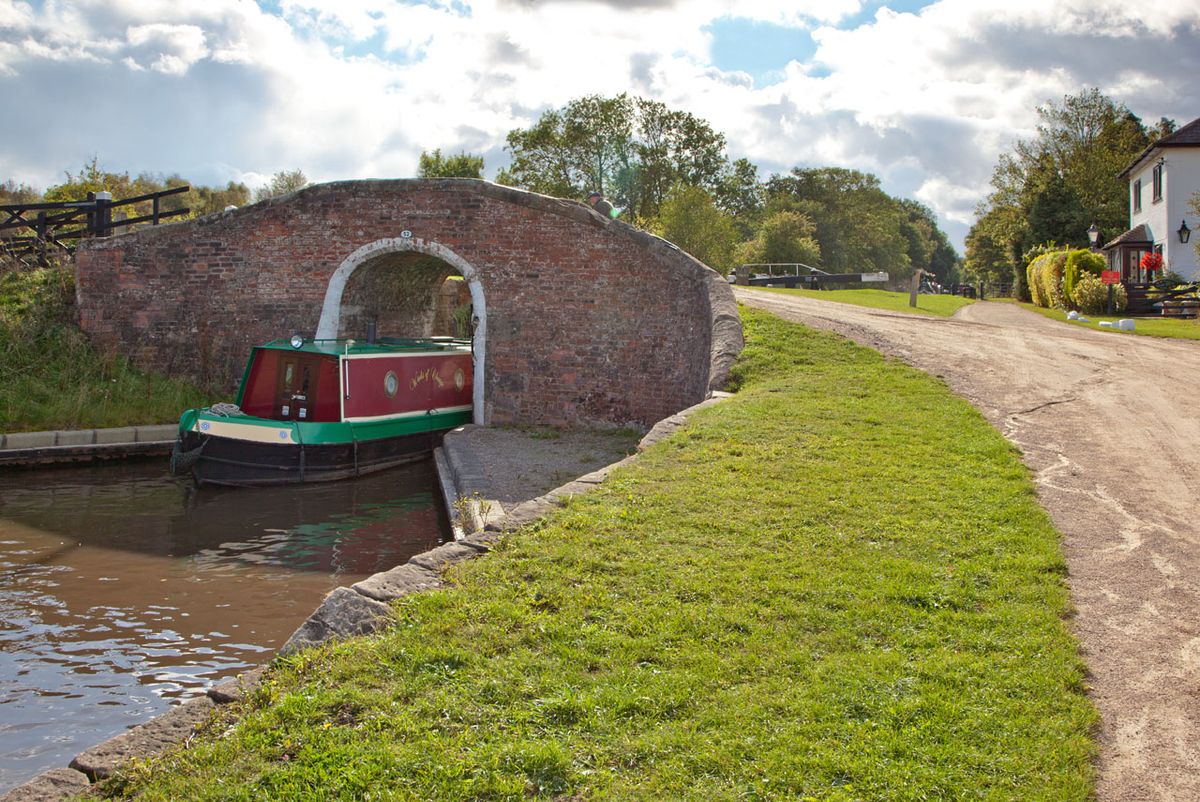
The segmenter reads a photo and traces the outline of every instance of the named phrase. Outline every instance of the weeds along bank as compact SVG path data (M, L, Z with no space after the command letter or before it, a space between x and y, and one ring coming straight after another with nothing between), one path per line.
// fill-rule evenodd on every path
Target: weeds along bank
M100 428L176 421L181 410L213 401L212 394L198 387L133 370L122 357L97 351L76 324L73 274L69 265L29 269L0 262L0 432L35 431L53 429Z
M1093 710L1083 693L1084 671L1063 621L1068 604L1057 538L1012 447L971 408L931 378L835 337L744 309L748 345L735 373L739 391L543 522L511 534L495 552L452 569L449 588L403 599L386 634L312 650L278 662L249 700L226 707L188 747L109 781L105 787L114 797L145 799L553 799L1086 800L1091 788Z

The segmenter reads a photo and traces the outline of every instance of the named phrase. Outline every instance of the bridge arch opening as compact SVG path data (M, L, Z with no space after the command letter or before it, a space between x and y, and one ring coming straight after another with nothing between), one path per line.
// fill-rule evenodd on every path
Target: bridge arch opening
M343 261L330 277L315 335L318 339L365 336L367 322L374 322L379 336L414 337L443 336L470 336L473 343L473 420L486 425L485 382L487 312L484 291L477 269L453 251L438 243L410 237L377 240L356 250Z

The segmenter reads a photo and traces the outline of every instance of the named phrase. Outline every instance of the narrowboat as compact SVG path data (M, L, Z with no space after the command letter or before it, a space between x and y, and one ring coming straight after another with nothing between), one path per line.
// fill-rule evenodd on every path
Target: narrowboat
M444 432L472 421L473 369L470 340L447 338L344 340L317 340L297 336L253 348L234 403L184 411L170 464L173 474L191 474L199 485L273 485L337 480L368 473L427 456Z

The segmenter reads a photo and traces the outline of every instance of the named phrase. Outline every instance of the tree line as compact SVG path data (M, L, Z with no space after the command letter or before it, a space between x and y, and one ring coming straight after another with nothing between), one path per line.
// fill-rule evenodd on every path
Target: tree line
M1029 299L1025 267L1037 256L1048 251L1087 247L1089 226L1096 225L1102 241L1113 240L1129 227L1129 187L1120 173L1154 141L1175 131L1175 121L1164 118L1149 127L1127 108L1093 88L1037 108L1039 120L1034 138L1017 141L994 167L988 196L976 209L977 218L966 239L965 273L971 280L1013 284L1024 299Z
M915 200L894 198L883 191L876 175L836 167L800 168L760 181L757 167L747 160L728 157L725 137L695 115L646 99L622 94L615 97L587 96L547 111L529 128L510 130L505 142L512 163L497 174L496 182L558 197L582 199L594 190L601 193L620 210L622 219L667 239L723 273L742 263L802 263L834 273L885 271L899 281L920 267L949 283L958 281L960 260L929 208ZM447 157L437 150L422 154L418 173L423 177L483 177L483 158L465 153Z
M511 163L495 175L497 183L559 197L583 200L592 190L604 194L625 221L664 237L724 274L740 264L800 263L834 273L885 271L898 282L920 269L936 274L944 284L959 281L959 258L928 207L914 200L895 198L884 192L876 175L837 167L800 168L760 181L758 168L747 159L728 156L725 137L703 119L652 100L622 94L615 97L586 96L545 112L531 127L511 130L505 140ZM159 176L105 172L95 158L80 171L42 193L10 181L0 185L0 204L48 200L79 200L92 191L108 190L118 200L189 183L179 175ZM276 173L268 184L252 192L244 183L232 182L220 188L192 184L192 192L163 199L163 210L187 206L196 217L298 189L308 184L303 172L296 170ZM418 176L483 178L484 158L466 152L447 155L436 149L419 155Z

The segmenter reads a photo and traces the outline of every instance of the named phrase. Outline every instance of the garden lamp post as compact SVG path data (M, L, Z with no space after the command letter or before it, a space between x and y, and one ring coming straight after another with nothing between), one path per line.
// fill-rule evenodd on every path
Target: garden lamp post
M1187 244L1190 237L1191 231L1187 225L1185 220L1183 220L1178 231L1179 240L1181 244Z
M1096 249L1099 241L1099 230L1094 221L1087 231L1087 234L1092 251Z

